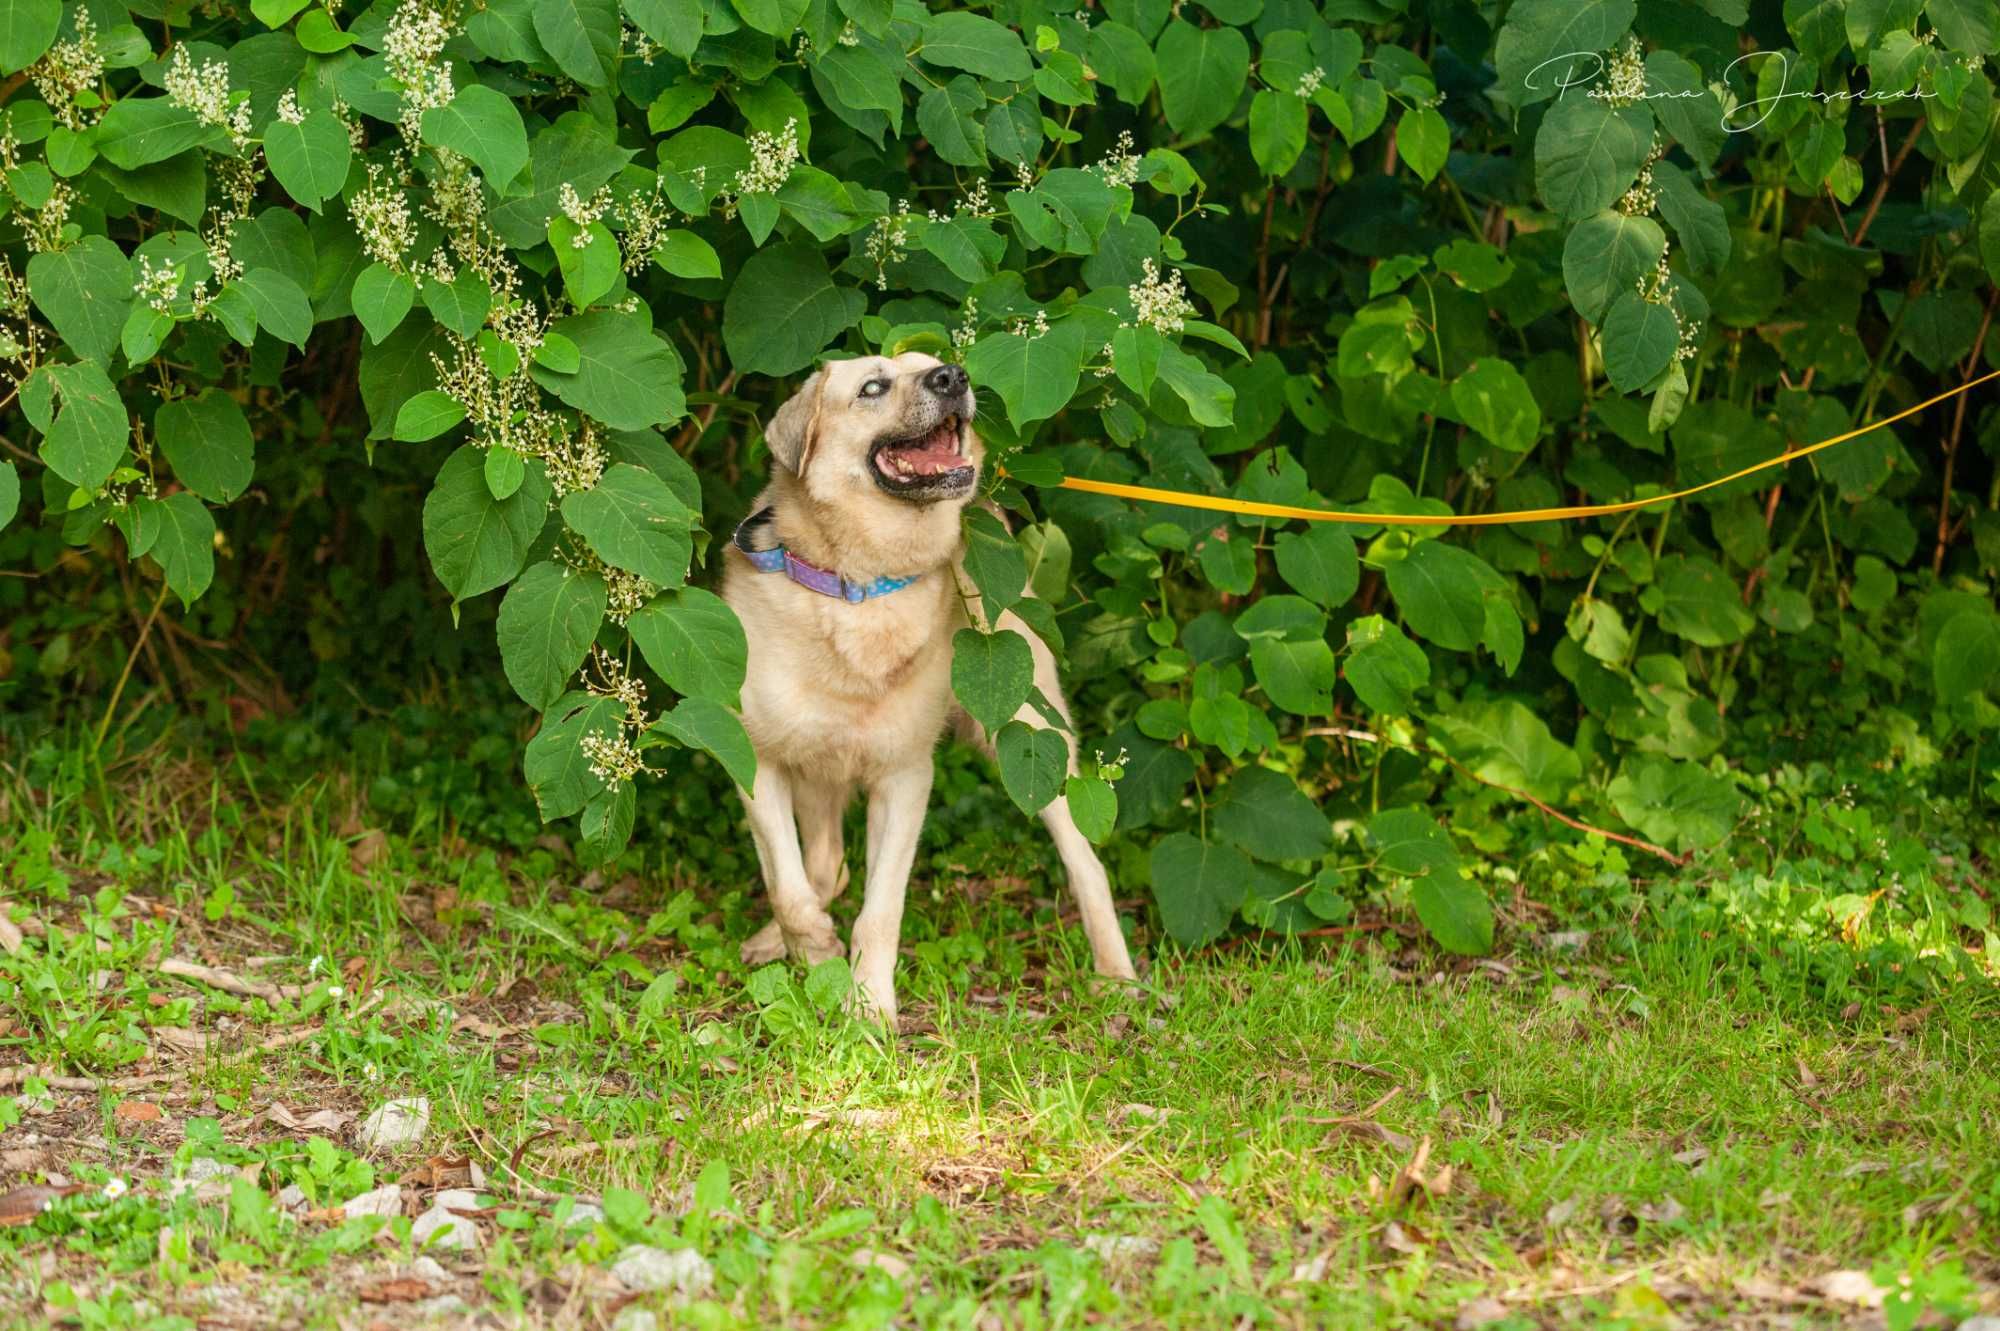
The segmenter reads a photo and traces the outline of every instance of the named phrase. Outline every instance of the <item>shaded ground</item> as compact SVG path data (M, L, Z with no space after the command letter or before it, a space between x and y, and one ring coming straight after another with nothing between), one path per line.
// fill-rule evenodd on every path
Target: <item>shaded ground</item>
M889 1041L841 1016L843 970L742 972L733 948L757 923L741 887L688 889L666 872L601 881L550 848L507 860L443 834L384 836L339 782L286 794L159 779L63 796L6 785L0 851L9 908L0 1079L0 1314L6 1325L159 1326L754 1326L1878 1325L1951 1320L1997 1303L2000 1109L1992 986L1977 980L1921 990L1866 976L1828 983L1822 954L1703 926L1700 913L1647 910L1635 925L1579 929L1517 892L1497 959L1448 959L1378 916L1348 934L1177 955L1143 934L1140 990L1097 990L1042 877L958 879L942 870L913 893L903 1032ZM422 1126L402 1144L369 1118L394 1102Z

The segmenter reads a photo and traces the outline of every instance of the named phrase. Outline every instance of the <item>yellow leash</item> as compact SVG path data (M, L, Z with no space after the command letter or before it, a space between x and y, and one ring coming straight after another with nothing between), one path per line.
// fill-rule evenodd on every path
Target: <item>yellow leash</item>
M1904 419L2000 377L1998 369L1896 413L1807 446L1793 450L1699 485L1646 499L1612 503L1462 515L1373 513L1307 508L1066 476L1060 483L1061 488L1117 498L1285 520L1332 521L1375 526L1489 526L1618 515L1684 499L1730 482L1807 457Z

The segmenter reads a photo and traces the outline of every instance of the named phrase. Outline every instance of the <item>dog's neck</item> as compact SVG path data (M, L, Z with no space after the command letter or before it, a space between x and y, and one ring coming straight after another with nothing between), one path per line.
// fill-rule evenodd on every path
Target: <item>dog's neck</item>
M813 496L799 478L774 467L772 482L760 502L772 508L771 529L778 543L807 561L859 582L879 577L913 577L933 572L953 560L960 550L962 501L918 504L889 499L869 504L865 518Z

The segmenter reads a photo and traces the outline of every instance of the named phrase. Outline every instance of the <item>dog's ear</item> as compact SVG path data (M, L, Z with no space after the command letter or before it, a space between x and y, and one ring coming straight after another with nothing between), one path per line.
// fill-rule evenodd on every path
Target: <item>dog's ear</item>
M765 430L766 442L775 461L794 475L803 475L817 446L821 406L826 373L822 368L808 378L771 418Z

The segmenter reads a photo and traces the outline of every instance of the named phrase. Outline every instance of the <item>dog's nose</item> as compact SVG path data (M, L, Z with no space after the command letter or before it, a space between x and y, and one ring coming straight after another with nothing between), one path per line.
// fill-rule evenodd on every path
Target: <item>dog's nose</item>
M925 375L923 381L925 387L940 397L956 397L962 395L970 383L964 369L957 365L945 364L937 367Z

